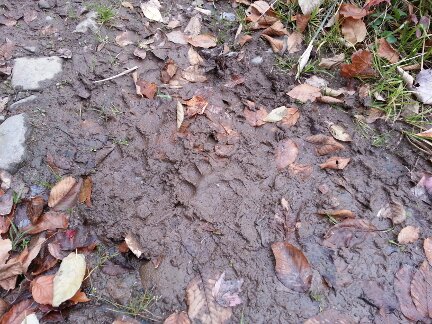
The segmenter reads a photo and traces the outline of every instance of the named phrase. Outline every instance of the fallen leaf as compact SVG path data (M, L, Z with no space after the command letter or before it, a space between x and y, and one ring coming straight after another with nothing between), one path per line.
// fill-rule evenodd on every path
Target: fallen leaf
M164 324L189 324L191 323L188 316L186 312L182 311L180 312L176 312L172 314L166 319L165 318Z
M43 197L38 196L31 198L31 199L27 205L27 213L30 220L33 224L36 223L42 214L45 206L45 201Z
M0 59L3 58L4 60L8 60L12 58L13 51L15 50L15 43L8 38L6 38L5 43L0 46Z
M416 77L413 89L415 95L420 102L431 105L432 103L432 69L425 69L420 71Z
M405 317L416 322L424 319L424 317L416 308L413 302L411 295L411 283L413 278L414 270L412 266L405 264L403 264L400 269L396 272L394 282L394 290L400 306L401 311Z
M207 77L205 75L205 71L197 65L195 65L187 68L181 72L182 77L186 80L190 82L199 82L201 83L207 81Z
M61 303L73 297L77 292L79 290L85 275L86 269L86 263L84 255L73 252L63 259L59 269L54 278L53 283L53 300L52 305L57 308Z
M188 51L188 59L191 65L203 65L204 61L202 57L192 48L194 47L190 47Z
M238 75L234 74L232 75L231 76L231 80L224 84L224 87L231 88L232 88L240 84L243 84L245 81L246 80L245 77Z
M246 21L251 22L250 26L253 30L266 28L270 26L274 23L279 20L276 14L272 8L271 8L270 4L264 1L254 1L246 11Z
M22 324L27 315L34 313L36 307L35 306L33 300L29 299L25 299L15 304L2 316L0 320L0 324Z
M30 284L31 293L33 298L37 303L45 305L52 305L53 299L53 285L54 275L43 275L45 276L40 276L32 280Z
M347 18L343 20L341 27L341 31L345 39L346 40L353 45L364 41L366 37L367 33L366 25L365 24L362 20L351 18Z
M253 111L247 108L245 108L243 112L246 120L250 125L255 127L260 126L265 124L264 118L266 117L268 113L267 112L265 108L261 107L257 110Z
M353 62L349 64L341 64L341 76L349 78L356 77L369 77L377 75L372 66L372 54L367 50L359 50L352 54L351 61Z
M253 40L253 37L250 35L240 35L238 39L238 43L241 47L245 45L244 44L248 42Z
M189 35L190 36L196 36L200 34L201 32L201 15L197 14L190 19L186 27L185 28L184 33Z
M345 148L342 144L337 142L333 137L322 135L324 134L316 134L318 135L313 135L306 138L306 142L312 143L316 145L320 145L320 147L316 149L317 154L320 155L325 155L339 151L344 149Z
M412 299L417 310L423 317L427 317L432 318L432 271L429 263L425 260L414 274L411 283L411 293Z
M211 35L207 34L200 34L202 35L193 36L188 38L188 43L195 47L206 48L206 49L217 46L217 38Z
M173 43L178 44L184 45L188 44L188 36L187 36L182 32L178 30L176 30L166 34L168 40Z
M329 96L321 96L317 98L317 101L323 103L332 105L339 104L344 104L344 100L336 98Z
M267 40L269 43L274 53L281 53L284 47L284 41L281 39L274 38L270 36L263 34L262 33L261 37Z
M227 323L232 316L232 312L231 308L223 307L216 302L212 294L213 289L216 283L216 279L206 273L200 273L202 274L192 279L187 286L186 291L186 301L188 305L188 316L192 323Z
M385 38L380 38L378 41L378 48L377 55L381 57L386 59L391 63L397 63L399 60L399 54L388 42Z
M66 214L60 212L50 211L41 216L36 224L31 225L25 228L28 234L36 234L42 232L46 230L65 229L68 227L68 218Z
M311 14L316 8L320 8L319 7L323 1L324 0L298 0L298 3L300 7L303 14L306 15Z
M390 219L394 225L400 224L404 222L406 220L407 216L405 209L402 203L401 203L397 201L394 201L386 205L378 211L377 217L381 217Z
M91 230L86 226L80 226L74 229L69 229L63 232L58 232L56 235L56 239L53 243L58 243L63 251L74 251L77 249L90 249L97 244L98 240Z
M184 108L182 104L178 101L177 102L176 115L177 125L177 129L180 129L182 124L183 123L185 114L184 113Z
M262 33L262 34L270 36L282 36L287 35L289 34L283 23L279 20L277 21L269 27L265 29Z
M421 137L425 139L432 139L432 128L430 129L429 129L420 133L415 134L416 136Z
M289 35L288 34L287 45L287 50L289 54L292 54L297 52L301 50L302 48L303 36L300 32L294 31L294 32Z
M153 21L163 22L163 19L161 14L160 11L161 6L159 1L157 0L149 0L145 2L140 4L141 9L145 17Z
M340 54L338 54L332 57L324 58L321 59L319 63L319 67L330 69L335 67L339 65L344 62L345 56L344 52Z
M28 254L26 254L26 257L22 259L23 272L26 273L31 263L38 255L42 247L42 246L46 240L45 236L42 235L37 237L36 236L31 239L28 249Z
M141 256L144 252L144 250L141 244L138 240L133 234L129 233L125 238L125 241L128 247L137 258L140 258Z
M168 84L171 79L173 78L176 73L178 68L176 64L172 59L168 59L165 64L162 70L161 71L161 81L166 84Z
M319 165L321 169L327 169L342 170L347 166L351 159L350 158L336 157L332 157L323 163Z
M342 126L335 124L330 124L329 129L330 132L334 138L340 141L346 142L350 142L352 141L352 137L351 136Z
M370 234L376 232L376 227L371 224L368 220L364 219L357 219L347 219L335 225L328 230L324 237L323 245L330 248L351 248L356 246L364 242Z
M417 197L417 198L421 198L423 201L428 202L428 201L432 202L432 175L428 173L424 173L422 177L418 183L412 190L413 195Z
M122 1L121 4L122 6L129 9L134 10L134 6L128 1Z
M402 229L398 235L398 242L401 244L405 244L412 243L418 240L420 231L420 228L411 226L407 226Z
M343 209L344 210L318 210L317 214L323 216L329 216L333 217L337 219L351 219L356 218L355 214L352 211Z
M290 175L298 176L303 180L305 180L310 177L313 171L313 169L311 165L306 165L293 163L288 166L288 171Z
M83 181L83 184L81 190L79 194L79 202L81 203L85 203L87 207L91 207L92 206L91 202L91 198L92 192L93 182L91 176L86 176Z
M50 194L48 202L48 206L57 211L63 211L68 209L74 207L77 202L82 183L82 178L77 182L74 178L69 176L63 179L52 188Z
M128 45L134 44L136 40L136 34L133 32L129 31L125 31L117 36L116 37L115 39L117 44L121 47L124 47Z
M390 5L391 3L391 1L389 0L366 0L366 2L364 6L365 9L368 9L374 6L376 6L380 4L381 3L385 2Z
M341 313L334 309L328 309L309 319L304 322L304 324L355 324L358 322L349 316Z
M212 294L215 300L220 306L227 307L233 307L238 305L242 303L242 301L238 294L241 292L241 287L243 283L243 279L237 280L224 280L225 273L224 271L216 282L214 288L213 286Z
M6 263L6 262L9 257L9 251L13 250L12 249L12 243L10 239L2 239L0 236L0 264L2 264Z
M275 153L276 162L276 166L278 170L281 170L285 168L296 161L299 151L297 144L293 141L289 139L285 139L285 140L279 142Z
M83 303L91 301L84 292L80 291L78 291L73 297L69 299L73 304Z
M369 14L370 12L365 9L357 7L356 5L343 3L340 7L339 9L339 13L342 17L347 18L352 18L357 20L361 19Z
M148 98L149 99L154 99L155 96L157 92L158 87L155 83L151 83L139 78L137 72L134 72L132 75L135 83L137 96L138 95Z
M307 84L302 84L295 87L290 91L287 94L292 98L300 101L304 103L308 101L314 102L317 98L321 96L321 92L319 88L314 87Z
M0 196L0 216L6 216L10 214L14 205L13 198L13 194L11 190Z
M311 15L310 14L306 15L298 14L295 17L296 24L297 30L301 33L303 33L307 27L308 24L311 17Z
M186 114L188 117L192 117L196 115L197 114L203 114L208 105L208 101L203 97L201 96L194 96L189 100L185 101L184 104L189 107L188 108Z
M432 262L432 237L431 237L424 239L424 243L423 245L426 257L426 258L431 266Z
M276 261L275 272L276 270L276 275L283 285L292 290L299 292L307 292L311 286L312 276L312 269L307 259L301 250L286 242L274 242L271 247Z
M297 122L300 117L300 112L298 108L292 107L287 109L285 116L282 119L282 124L288 127L294 126Z
M138 46L134 51L134 53L133 51L134 56L138 57L143 60L145 59L147 54L146 50L140 49Z
M276 108L271 111L268 114L263 120L265 122L277 122L282 120L286 115L288 108L284 106L282 106L277 108Z
M305 83L314 87L321 89L326 89L328 85L328 81L322 78L315 75L314 75L309 78L305 80Z

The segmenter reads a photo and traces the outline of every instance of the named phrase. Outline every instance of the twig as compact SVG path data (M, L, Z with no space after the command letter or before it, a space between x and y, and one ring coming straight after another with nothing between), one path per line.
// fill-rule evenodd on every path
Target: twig
M103 82L112 80L127 74L136 70L137 68L138 70L138 66L136 66L134 67L129 69L118 74L105 79L100 80L96 81L94 81L95 84Z

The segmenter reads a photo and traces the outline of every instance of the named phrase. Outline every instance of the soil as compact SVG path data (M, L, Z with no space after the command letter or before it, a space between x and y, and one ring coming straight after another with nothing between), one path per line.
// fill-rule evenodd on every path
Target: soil
M332 225L329 220L316 214L318 209L349 209L381 230L392 228L390 220L377 217L378 211L392 199L400 201L408 211L407 225L420 226L422 239L431 235L430 205L411 195L416 172L432 170L426 161L385 121L381 120L370 126L381 133L390 131L391 137L386 147L375 148L353 122L353 115L366 113L355 97L350 108L338 109L321 103L299 104L292 102L286 94L296 83L293 76L277 68L276 58L266 42L254 35L254 40L235 52L221 55L224 46L198 51L205 58L208 81L204 83L189 83L179 90L160 86L159 92L172 97L158 96L153 101L137 96L131 74L95 86L93 81L105 78L137 65L139 76L161 86L160 72L169 57L183 68L188 67L187 46L168 42L142 60L133 55L134 45L119 47L113 39L124 30L134 31L142 39L156 33L161 24L149 23L139 13L139 1L129 1L136 5L135 12L121 7L111 27L101 26L100 35L72 33L79 21L69 13L78 11L85 2L58 0L54 8L41 11L34 0L6 1L8 9L21 13L30 8L38 11L38 19L28 24L21 21L14 27L0 26L0 34L19 44L13 57L54 55L60 47L70 49L74 56L64 60L64 70L56 84L40 92L37 99L13 110L7 109L7 117L23 112L29 113L34 128L26 163L16 176L29 186L46 182L55 183L56 179L46 160L49 155L62 174L77 176L91 175L94 183L91 209L82 205L71 213L72 226L84 225L90 227L107 247L113 247L122 242L128 233L135 235L145 250L145 259L138 260L131 256L126 259L133 270L113 276L97 270L87 284L99 296L124 304L132 297L148 290L161 298L149 309L159 323L175 310L186 310L185 288L194 276L208 269L226 272L227 279L244 279L241 296L243 303L233 309L232 323L301 323L323 310L334 308L362 323L378 323L385 317L391 322L408 323L396 302L383 315L371 292L381 287L390 300L395 300L393 284L395 274L402 264L419 265L424 258L421 240L402 248L388 242L395 241L401 226L388 231L379 231L353 247L333 250L323 246L323 237ZM313 268L311 293L299 293L286 288L276 277L271 242L287 240L305 253ZM354 138L339 155L353 159L344 171L322 170L317 166L328 158L316 155L314 145L305 141L306 136L321 133L328 135L328 122L343 125ZM299 107L301 114L298 124L290 127L268 124L254 128L246 122L243 112L245 98L271 109L284 105ZM67 323L111 323L118 315L110 304L96 299L89 303L78 305L68 314ZM274 153L279 141L289 138L299 146L298 164L313 166L310 175L277 169ZM176 127L176 103L199 93L210 102L204 114L188 118L179 132ZM184 25L194 13L190 1L162 1L162 15L182 18ZM237 24L222 27L215 17L204 17L203 24L209 32L227 37L227 43L232 42ZM10 94L14 102L31 94L12 90L7 79L0 84L0 92ZM234 12L229 1L215 2L217 13ZM245 76L245 83L233 87L224 86L235 75ZM328 79L333 88L349 83L344 79ZM97 52L100 36L108 35L109 42ZM50 24L56 31L42 36L42 29ZM257 56L263 57L263 63L255 66L250 60ZM284 209L280 202L283 197L289 202L289 210ZM28 53L26 46L37 46L36 53ZM162 259L157 269L153 260ZM284 229L282 219L286 220L289 229Z

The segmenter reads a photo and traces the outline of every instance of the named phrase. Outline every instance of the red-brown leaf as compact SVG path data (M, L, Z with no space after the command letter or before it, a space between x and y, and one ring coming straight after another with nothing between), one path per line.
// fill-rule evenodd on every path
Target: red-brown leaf
M93 186L93 182L91 176L87 176L86 178L85 176L83 183L79 196L79 202L81 203L85 203L87 207L91 207L92 206L91 201L92 190Z
M65 229L68 227L68 219L66 214L59 212L50 211L41 216L37 223L26 228L28 234L36 234L46 230Z
M0 324L21 324L27 315L34 313L35 306L33 301L30 299L26 299L12 306L12 308L2 316L0 320Z
M30 285L31 291L33 298L37 303L45 305L52 305L53 297L53 280L55 275L43 275L45 276L40 276L36 278L32 281Z
M176 312L170 315L164 322L164 324L189 324L191 323L188 316L186 312L182 311L183 312Z
M265 108L261 107L260 108L260 109L253 111L247 108L245 108L243 112L246 120L250 125L256 127L265 124L264 118L268 115L268 113Z
M350 158L336 157L332 157L325 161L324 163L320 164L320 168L323 169L327 169L342 170L347 166L351 159Z
M43 210L45 206L45 200L41 197L35 197L30 200L30 201L27 206L27 212L28 216L32 223L36 223L39 218L42 214Z
M276 149L275 155L276 161L276 165L279 170L286 168L286 167L295 162L299 153L299 150L297 144L293 141L289 139L285 139L287 140L280 141Z
M340 248L342 247L351 248L364 242L368 236L373 233L376 229L368 220L362 219L347 219L330 228L325 235L325 239L322 245L332 248Z
M382 38L378 40L378 48L377 55L381 57L386 59L391 63L395 63L399 61L399 54L388 42L385 38Z
M354 213L352 211L343 209L344 210L319 210L317 213L322 216L331 216L337 219L342 219L349 218L351 219L356 217Z
M364 9L358 7L352 4L348 4L344 3L340 5L339 13L341 16L346 18L350 17L356 19L360 19L368 15L370 12Z
M365 6L364 4L364 9L368 9L372 7L380 4L381 3L385 2L390 5L391 4L390 0L367 0Z
M319 146L316 150L317 154L320 155L324 155L332 153L344 149L344 145L338 142L332 137L321 134L316 134L318 135L313 135L306 138L306 142L312 143Z
M353 62L349 64L341 64L341 76L349 78L356 77L371 77L376 75L376 73L372 67L372 55L370 51L366 50L360 50L352 54L351 61Z
M69 299L73 304L75 304L87 302L91 301L84 292L80 291L78 291L73 297Z
M275 269L278 279L288 288L298 292L304 292L308 291L311 285L312 275L312 269L306 257L301 250L286 242L277 242L272 244L272 250L275 257L276 263Z
M432 271L429 263L425 260L420 267L415 273L411 282L411 295L415 306L418 311L422 316L432 318Z

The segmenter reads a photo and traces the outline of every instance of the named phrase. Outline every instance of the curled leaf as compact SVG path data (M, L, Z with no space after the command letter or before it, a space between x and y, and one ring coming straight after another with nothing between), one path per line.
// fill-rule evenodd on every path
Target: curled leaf
M288 108L284 106L282 106L277 108L276 108L271 111L268 114L263 120L265 122L277 122L281 120L286 116Z
M57 211L63 211L73 207L77 202L82 183L81 179L77 182L74 178L69 176L63 179L52 188L50 194L48 202L48 206L52 208Z
M352 137L351 136L342 126L334 124L331 124L329 128L330 132L334 138L340 141L346 142L350 142L352 141Z
M217 38L211 35L207 34L200 34L202 35L192 36L188 38L188 43L195 47L206 48L206 49L217 46Z
M278 279L288 288L298 292L304 292L308 291L311 285L312 277L312 269L306 257L301 250L286 242L277 242L272 244L272 250L275 257L276 263L275 269Z
M337 142L334 138L320 134L316 134L318 135L314 135L307 137L305 141L321 146L316 149L317 154L320 155L324 155L336 152L337 151L343 150L345 147L341 144Z
M336 157L332 157L325 161L324 163L320 164L320 168L323 169L327 169L342 170L347 166L351 159L350 158Z
M177 114L177 129L181 129L180 128L184 120L184 108L182 104L178 101L177 104L177 110L176 108Z
M344 219L349 218L351 219L356 217L354 213L352 211L343 209L344 210L319 210L317 213L322 216L329 216L333 217L337 219Z

